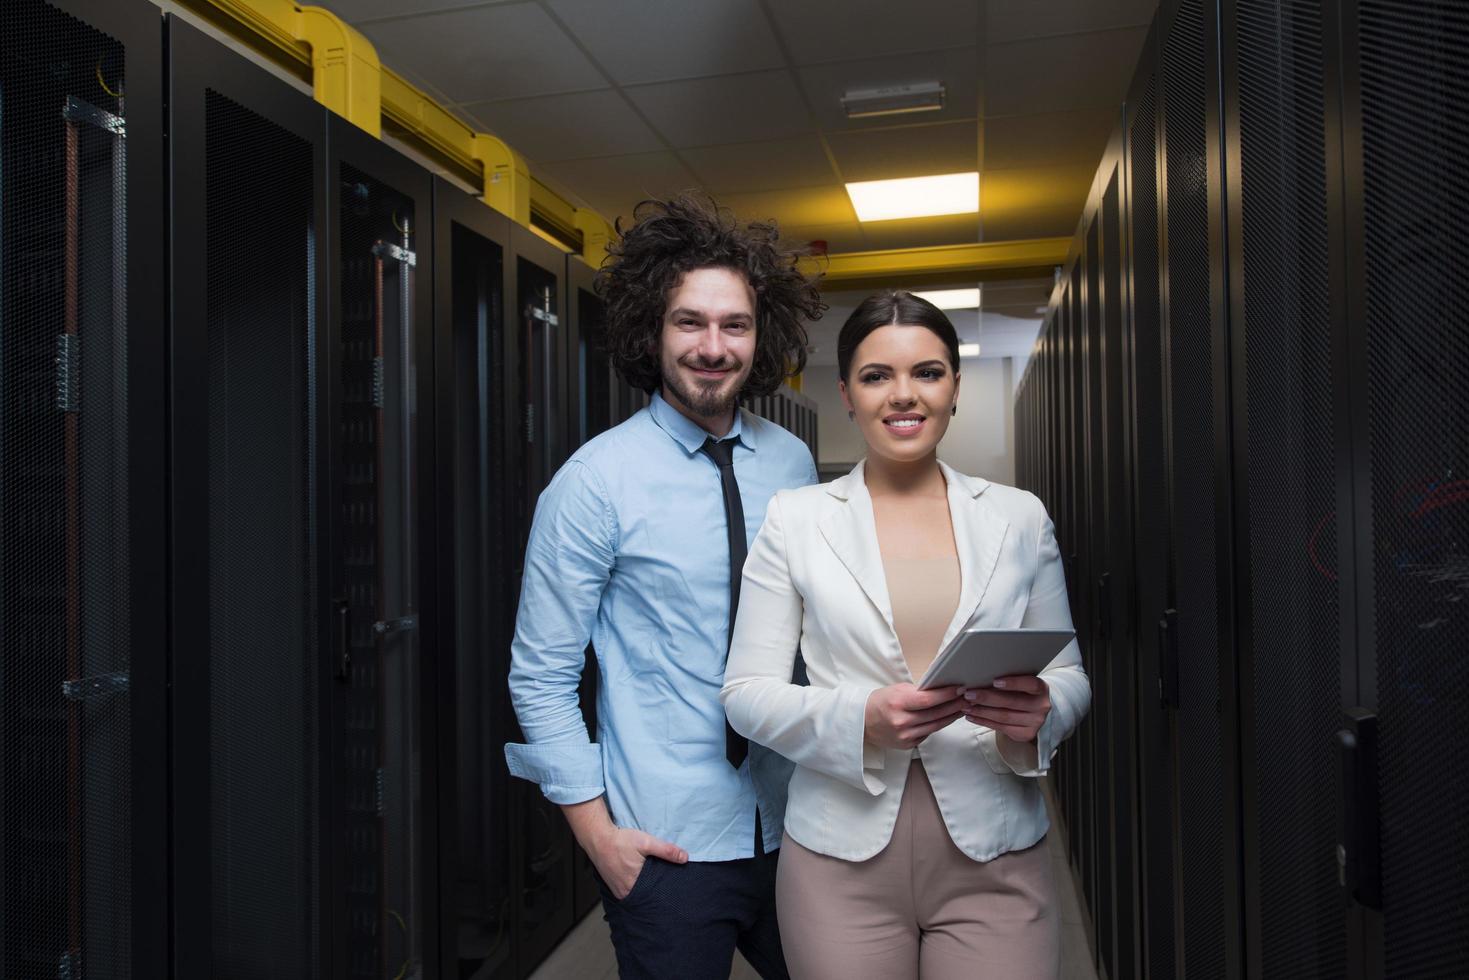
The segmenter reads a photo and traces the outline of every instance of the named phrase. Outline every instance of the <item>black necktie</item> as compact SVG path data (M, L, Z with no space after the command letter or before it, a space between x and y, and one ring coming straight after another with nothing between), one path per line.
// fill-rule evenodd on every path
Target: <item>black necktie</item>
M717 441L710 437L700 449L717 464L720 473L726 519L729 554L729 591L730 595L727 643L731 640L739 598L743 566L747 553L743 509L739 490L733 468L733 450L736 440ZM747 739L732 729L726 719L726 756L731 765L738 769L745 759L748 749Z

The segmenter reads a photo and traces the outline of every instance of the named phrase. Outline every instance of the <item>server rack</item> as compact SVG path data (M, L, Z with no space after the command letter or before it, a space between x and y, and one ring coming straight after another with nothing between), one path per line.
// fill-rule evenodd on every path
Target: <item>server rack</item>
M1450 5L1175 0L1162 8L1125 106L1119 221L1124 299L1120 371L1114 355L1111 164L1109 152L1018 399L1022 477L1074 515L1076 535L1058 524L1064 550L1081 549L1071 595L1091 639L1104 751L1086 725L1060 761L1061 799L1097 925L1097 954L1112 976L1451 976L1469 968L1463 821L1469 783L1414 753L1412 745L1465 746L1469 675L1449 649L1464 627L1457 575L1469 522L1460 481L1469 355L1461 343L1463 279L1449 261L1467 236L1450 202L1462 188L1464 42L1469 26ZM1094 808L1096 779L1120 786L1136 764L1141 847L1134 862L1096 853L1094 824L1122 840L1129 829ZM1133 684L1117 657L1118 631L1098 624L1109 606L1087 585L1095 572L1133 577L1125 607L1110 610L1136 625ZM1094 510L1098 473L1130 502L1130 534L1112 506ZM1140 930L1124 929L1126 874L1140 882ZM1111 406L1123 408L1124 480L1113 470ZM1135 747L1117 727L1130 689L1139 728ZM1059 416L1053 419L1055 336L1064 336ZM1102 390L1099 468L1096 390Z
M515 288L509 272L510 221L441 179L434 182L435 287L434 328L438 542L442 651L438 665L440 791L438 797L440 896L439 936L445 973L493 978L521 976L516 960L516 859L512 829L515 794L500 746L516 737L506 683L518 588L505 546L519 499L519 443L518 332L508 324L506 301Z
M515 544L515 587L518 592L526 542L537 498L565 459L568 422L562 407L566 404L564 388L572 352L566 329L565 254L519 227L512 227L509 242L511 321L518 334L519 447L520 505L510 539ZM544 958L573 924L576 847L560 808L546 800L535 785L516 780L512 832L522 847L515 880L520 911L517 927L517 954L521 971L526 973ZM514 741L521 741L517 727Z
M173 657L175 975L335 975L335 951L318 922L329 901L321 868L332 827L331 794L325 789L331 623L325 589L329 522L327 393L326 282L325 109L175 18L169 18L172 328L171 332L172 628L175 649L190 655Z
M1131 488L1133 594L1129 616L1135 627L1136 673L1139 872L1140 882L1140 972L1153 980L1178 977L1176 911L1180 902L1174 839L1173 801L1177 792L1172 747L1177 740L1172 710L1178 706L1176 663L1173 652L1177 636L1177 612L1169 608L1167 591L1168 527L1164 443L1158 176L1159 172L1157 30L1156 22L1143 45L1143 56L1129 90L1125 113L1125 196L1128 312L1122 356L1130 405L1125 421L1130 452L1128 478ZM1165 846L1149 846L1149 841L1170 842Z
M1160 12L1160 237L1165 358L1165 450L1170 522L1170 608L1176 610L1178 824L1176 847L1181 883L1179 972L1184 976L1233 977L1243 976L1239 813L1234 646L1232 491L1229 475L1228 323L1224 301L1223 172L1212 0L1183 0Z
M421 501L433 488L432 296L431 182L426 171L334 115L328 121L327 193L332 230L326 266L331 282L327 408L332 434L328 582L339 644L332 700L332 771L338 832L331 841L333 936L345 952L346 977L437 972L437 906L436 829L423 807L437 793L434 758L423 749L436 743L431 704L435 652L434 514Z
M1238 681L1246 969L1250 974L1337 978L1347 973L1345 908L1337 886L1336 734L1343 705L1343 657L1355 674L1356 643L1345 627L1343 588L1353 580L1350 551L1340 555L1332 515L1350 513L1347 414L1333 404L1347 396L1333 347L1325 120L1325 27L1319 4L1223 2L1220 6L1219 57L1226 166L1228 309L1232 497L1234 501L1235 647Z
M157 26L132 5L75 0L9 3L0 32L0 329L0 646L6 651L0 666L0 974L48 978L85 968L101 973L160 975L166 968L167 910L153 899L165 886L166 777L157 763L166 746L163 521L163 333L161 40Z
M1341 169L1328 154L1328 190L1334 228L1343 228L1332 270L1341 274L1338 307L1350 418L1352 521L1337 521L1339 554L1352 556L1356 580L1345 596L1358 653L1355 671L1343 666L1343 711L1337 743L1342 754L1340 868L1349 907L1349 969L1363 976L1451 976L1469 969L1469 829L1469 781L1458 767L1439 767L1413 751L1428 739L1445 760L1469 748L1469 674L1460 651L1468 622L1460 586L1469 522L1463 477L1469 416L1469 352L1465 348L1465 281L1457 261L1469 236L1458 207L1465 181L1465 60L1469 30L1459 5L1440 1L1408 5L1369 0L1328 3L1327 76L1343 82L1336 101L1327 100L1327 139L1341 139Z

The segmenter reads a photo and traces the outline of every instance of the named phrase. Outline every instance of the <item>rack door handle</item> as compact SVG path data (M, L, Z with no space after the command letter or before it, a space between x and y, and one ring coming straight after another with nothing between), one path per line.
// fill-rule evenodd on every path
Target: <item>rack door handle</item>
M1341 773L1340 830L1337 851L1339 882L1349 900L1371 909L1382 909L1381 894L1377 774L1377 719L1375 714L1363 708L1354 707L1344 711L1344 726L1336 734Z
M1164 709L1178 709L1181 705L1179 681L1177 610L1169 608L1158 621L1159 691L1160 702Z
M334 600L335 612L335 635L333 672L336 679L345 680L350 676L351 663L350 648L350 604L346 598L338 598Z

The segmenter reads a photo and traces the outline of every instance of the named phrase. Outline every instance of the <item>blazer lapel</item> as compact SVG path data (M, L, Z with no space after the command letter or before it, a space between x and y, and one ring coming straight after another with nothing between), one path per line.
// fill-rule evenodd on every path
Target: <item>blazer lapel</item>
M958 605L940 646L942 650L971 619L982 601L995 570L1009 523L980 499L989 483L981 479L966 477L941 462L948 487L948 500L961 573L961 592Z
M853 576L892 632L893 618L884 569L878 544L871 500L865 486L864 463L859 463L848 475L833 482L826 491L840 503L828 509L818 526L827 543Z

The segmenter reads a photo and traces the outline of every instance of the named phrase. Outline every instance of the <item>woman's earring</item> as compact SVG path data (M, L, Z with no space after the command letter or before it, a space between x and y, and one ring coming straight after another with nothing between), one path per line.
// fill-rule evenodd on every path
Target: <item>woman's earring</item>
M848 412L849 420L855 421L855 410Z
M957 416L957 405L953 405L951 408L951 416Z

